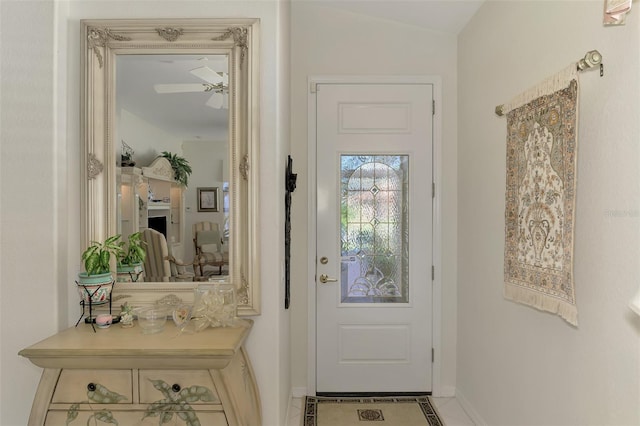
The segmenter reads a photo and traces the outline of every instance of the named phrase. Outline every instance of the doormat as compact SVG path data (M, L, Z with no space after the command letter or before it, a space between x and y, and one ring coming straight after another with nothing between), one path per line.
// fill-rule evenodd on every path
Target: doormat
M428 396L371 397L317 397L307 396L305 402L304 421L303 426L402 426L444 426L444 422L440 419L434 406Z
M574 228L574 211L575 207L578 112L578 83L576 65L573 65L519 96L508 106L504 106L507 112L507 170L505 228L505 298L557 314L571 324L577 327L577 309L575 300L573 268Z

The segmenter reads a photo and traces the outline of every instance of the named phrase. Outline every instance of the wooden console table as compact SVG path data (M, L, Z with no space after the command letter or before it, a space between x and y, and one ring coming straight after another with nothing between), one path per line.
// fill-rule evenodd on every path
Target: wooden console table
M101 424L116 423L122 425L154 425L166 423L191 426L259 426L261 422L260 399L251 364L243 346L253 324L251 320L242 320L244 326L229 328L209 328L194 334L180 333L170 321L162 333L143 335L139 326L126 329L117 324L94 333L90 325L84 324L63 331L23 350L18 353L44 369L34 400L28 425L86 425L92 419Z

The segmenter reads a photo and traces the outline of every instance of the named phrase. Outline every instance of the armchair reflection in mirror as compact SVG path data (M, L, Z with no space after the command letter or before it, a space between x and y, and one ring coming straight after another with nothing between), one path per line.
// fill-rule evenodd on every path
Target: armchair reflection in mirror
M193 225L194 245L196 252L196 260L200 279L205 280L208 275L205 270L207 266L212 266L216 268L218 275L222 275L224 266L228 265L229 259L229 254L224 245L224 240L220 232L218 223L206 222L200 222Z
M123 283L118 292L130 302L154 300L173 293L183 300L193 298L194 280L201 281L211 274L233 284L237 290L239 315L254 315L260 313L260 292L257 232L258 142L259 21L255 19L180 19L176 20L84 20L82 54L83 79L82 156L85 160L82 171L82 244L117 232L125 237L136 232L154 231L154 242L167 247L157 262L162 268L146 265L144 282ZM199 209L198 188L223 188L223 198L216 201L216 208ZM193 169L187 182L181 174L163 153L182 159ZM200 222L214 223L214 227L200 236L201 244L190 244L198 241L191 229ZM173 273L165 273L166 262Z
M176 258L169 253L169 248L165 236L156 230L150 229L145 229L140 236L145 245L147 250L147 255L144 262L144 281L151 282L185 282L194 281L195 274L189 270L193 268L193 263L185 263L181 260Z

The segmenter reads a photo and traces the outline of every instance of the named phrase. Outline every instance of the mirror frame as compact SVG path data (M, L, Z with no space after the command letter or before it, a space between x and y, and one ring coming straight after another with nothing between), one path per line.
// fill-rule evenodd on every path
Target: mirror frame
M99 241L116 233L116 145L113 139L115 127L115 55L138 54L226 54L229 58L229 189L230 193L229 280L237 287L238 315L260 315L260 302L258 222L259 82L259 19L240 19L187 19L81 20L81 173L81 249L86 248L90 241ZM188 303L193 301L194 287L204 282L184 283L144 283L116 283L113 290L113 300L116 307L125 301L135 304L156 302L167 298ZM191 238L185 235L183 244L187 244Z

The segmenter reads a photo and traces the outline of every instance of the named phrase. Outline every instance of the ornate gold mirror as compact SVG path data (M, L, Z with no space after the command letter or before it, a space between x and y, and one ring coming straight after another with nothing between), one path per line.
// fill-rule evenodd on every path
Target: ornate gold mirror
M124 239L134 232L152 229L163 235L170 256L187 267L178 269L173 261L171 276L152 281L146 273L137 282L117 282L113 298L134 303L150 303L168 296L190 303L196 285L212 280L233 283L236 288L240 316L260 314L260 293L257 231L258 167L258 84L259 78L258 19L179 19L172 20L82 20L82 110L81 114L82 168L82 247L113 234L122 234ZM195 232L208 222L219 231L218 250L223 257L207 265L197 253ZM186 161L192 170L186 184L163 153ZM204 272L208 266L216 266L217 271Z

